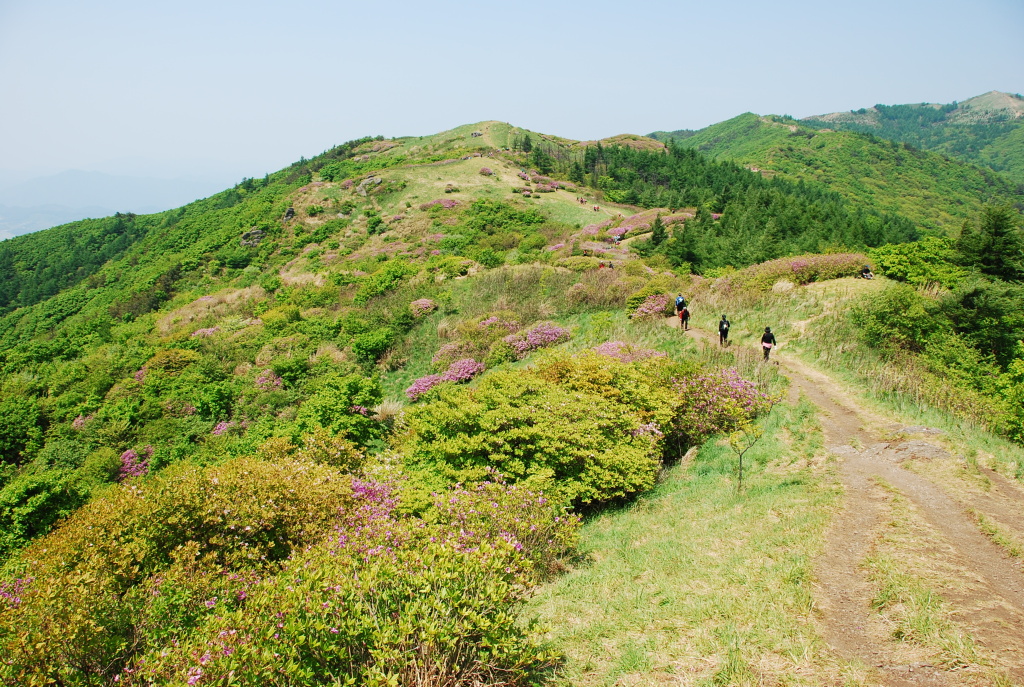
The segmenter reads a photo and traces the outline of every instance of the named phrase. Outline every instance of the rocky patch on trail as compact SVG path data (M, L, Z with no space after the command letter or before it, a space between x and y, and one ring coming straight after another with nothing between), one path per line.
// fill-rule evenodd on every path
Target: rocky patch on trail
M943 448L934 444L925 441L917 440L911 440L892 444L891 443L890 448L893 452L898 463L908 460L937 460L954 458L951 454Z

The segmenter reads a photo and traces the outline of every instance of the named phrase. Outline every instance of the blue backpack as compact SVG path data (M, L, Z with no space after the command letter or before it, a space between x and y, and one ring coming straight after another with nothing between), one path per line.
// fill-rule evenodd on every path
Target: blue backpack
M675 301L675 305L677 309L681 309L686 307L686 301L684 297L678 296Z

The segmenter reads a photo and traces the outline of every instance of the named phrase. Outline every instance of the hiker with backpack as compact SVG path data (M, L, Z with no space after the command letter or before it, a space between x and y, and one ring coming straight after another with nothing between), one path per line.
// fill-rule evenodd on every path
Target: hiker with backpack
M680 292L677 296L675 300L675 309L677 314L679 314L683 308L686 308L687 302L684 296Z
M719 323L720 346L728 347L728 339L730 324L731 324L724 313Z
M761 344L762 344L764 360L768 362L770 352L773 347L777 345L777 342L773 333L771 332L770 327L765 327L765 331L761 338Z
M687 307L685 306L678 312L680 320L680 326L684 331L688 330L688 326L690 318L690 313Z

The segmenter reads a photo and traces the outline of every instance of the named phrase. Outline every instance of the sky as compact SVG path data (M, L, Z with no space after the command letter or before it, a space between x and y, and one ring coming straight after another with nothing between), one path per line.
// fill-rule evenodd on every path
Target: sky
M1024 93L1024 4L1021 0L861 0L857 3L676 0L672 1L446 2L311 0L301 3L223 0L128 1L0 0L0 175L12 179L73 169L169 177L186 173L235 181L272 171L361 135L423 135L490 118L574 139L707 126L748 111L800 117L885 103L952 102L993 90Z

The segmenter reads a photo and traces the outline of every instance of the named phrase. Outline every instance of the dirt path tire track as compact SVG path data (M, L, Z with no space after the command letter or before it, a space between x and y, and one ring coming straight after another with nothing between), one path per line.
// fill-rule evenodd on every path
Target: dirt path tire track
M833 379L795 359L776 355L776 360L796 388L818 406L828 447L840 460L840 477L846 491L844 506L826 536L825 550L816 563L818 605L825 639L841 656L876 669L883 685L949 685L944 672L926 665L911 666L902 662L904 654L895 643L887 640L878 615L870 609L871 590L861 565L878 533L885 499L874 481L880 478L906 495L927 521L951 543L958 566L968 570L980 592L948 598L958 610L957 618L975 640L1000 658L1016 681L1024 681L1024 575L1020 563L1012 560L980 531L961 505L927 479L900 467L892 450L866 427L884 423L847 396ZM689 334L709 345L718 345L711 333L691 328ZM856 442L865 448L853 448Z

